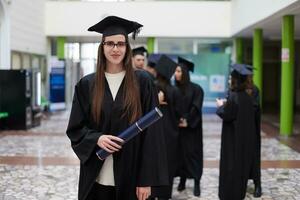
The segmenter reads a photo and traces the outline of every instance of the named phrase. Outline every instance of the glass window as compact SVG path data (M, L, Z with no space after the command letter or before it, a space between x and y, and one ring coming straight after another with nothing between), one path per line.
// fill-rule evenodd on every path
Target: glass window
M97 56L97 51L95 47L96 46L95 43L82 43L81 48L81 58L84 59L95 59Z
M91 73L95 72L95 63L94 59L82 59L81 62L81 67L83 75L84 76Z
M25 69L30 69L31 67L31 59L29 54L22 54L22 68Z
M39 69L40 69L40 60L38 56L32 56L32 68Z
M193 54L193 39L175 39L177 38L172 39L162 38L158 38L157 41L157 49L159 53L174 54Z
M19 53L13 52L12 53L12 69L21 69L21 55Z
M79 43L67 43L66 45L65 43L65 47L66 57L68 59L70 59L76 62L79 62L80 58L79 45Z

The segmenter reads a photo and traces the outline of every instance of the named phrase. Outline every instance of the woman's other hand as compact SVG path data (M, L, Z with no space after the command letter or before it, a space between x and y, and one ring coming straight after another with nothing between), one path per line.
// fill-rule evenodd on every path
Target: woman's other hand
M136 187L136 193L138 200L145 200L149 198L151 194L151 187Z
M179 128L180 127L187 127L188 126L187 121L185 118L180 118Z

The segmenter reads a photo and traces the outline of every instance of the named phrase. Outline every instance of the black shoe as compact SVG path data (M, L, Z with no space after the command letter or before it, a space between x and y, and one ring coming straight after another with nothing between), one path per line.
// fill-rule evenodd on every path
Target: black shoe
M257 198L261 197L262 193L262 189L261 186L257 186L257 188L255 185L255 188L253 196L256 198Z
M193 193L195 197L196 196L199 197L201 193L200 186L198 185L199 186L195 186L194 189Z
M186 178L182 178L181 176L180 181L180 182L177 188L177 191L181 192L182 191L186 189L185 185L186 181Z
M177 188L178 189L176 190L180 192L186 189L185 186L185 184L182 184L180 182Z
M194 179L194 192L193 190L194 196L195 196L199 197L201 193L200 186L200 180L198 179Z

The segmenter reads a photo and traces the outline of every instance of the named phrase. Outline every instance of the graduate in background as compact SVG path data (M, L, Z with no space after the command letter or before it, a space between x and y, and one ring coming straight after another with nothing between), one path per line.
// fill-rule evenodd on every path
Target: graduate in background
M80 170L78 200L85 200L145 200L151 195L151 186L168 185L166 156L165 151L161 149L164 145L162 132L155 128L155 124L122 146L122 140L115 135L126 129L135 121L158 105L157 93L152 81L144 71L136 70L132 67L132 54L127 35L133 32L133 39L142 25L136 22L113 16L108 16L87 30L103 34L102 40L99 46L96 73L85 76L76 85L68 127L66 132L71 141L71 145L80 161ZM102 161L96 155L96 151L101 148L113 154Z
M250 177L251 169L253 165L255 157L255 143L256 139L255 128L255 115L253 107L253 99L246 91L249 84L247 76L253 74L244 65L233 65L233 70L231 73L231 84L230 91L226 100L217 99L217 113L223 120L221 142L220 170L219 181L219 198L222 200L240 200L245 198L247 186L247 182Z
M181 113L180 109L182 104L180 94L177 88L170 84L170 79L174 73L177 65L173 60L163 54L158 61L156 65L157 76L157 80L156 84L159 92L158 94L159 98L160 109L164 115L161 121L161 125L163 129L163 132L166 145L165 147L167 154L168 165L169 179L169 185L161 187L152 187L152 199L157 196L159 200L166 200L172 198L172 193L173 179L175 175L177 169L178 157L178 150L179 130L178 125Z
M182 110L183 114L180 120L179 126L180 128L180 160L180 166L178 170L178 174L180 177L180 182L177 189L179 191L183 191L185 188L186 178L194 178L194 190L193 192L195 196L200 196L201 191L200 188L200 180L202 175L203 169L203 147L202 124L202 108L203 104L204 92L202 88L198 85L190 81L189 71L194 72L194 64L184 58L178 57L178 65L175 72L175 84L179 89L183 98Z
M157 72L155 66L156 68L156 62L154 61L148 60L148 62L145 68L146 71L150 73L150 74L153 79L154 81L157 75Z
M255 116L255 131L256 135L255 150L255 158L252 167L251 173L249 179L252 179L254 183L255 187L254 194L252 195L256 198L261 197L262 193L261 182L261 114L259 89L253 82L253 75L251 74L247 76L247 78L248 86L246 90L248 94L252 97L253 101ZM253 67L249 65L245 65L247 69L251 71L253 74Z
M132 50L132 54L133 66L138 69L144 69L145 67L145 58L147 54L147 49L142 46L140 47L135 48Z

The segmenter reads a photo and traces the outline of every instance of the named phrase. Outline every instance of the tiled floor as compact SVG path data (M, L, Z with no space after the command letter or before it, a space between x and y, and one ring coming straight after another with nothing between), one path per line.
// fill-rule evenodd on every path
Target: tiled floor
M4 131L0 132L0 200L73 200L77 199L77 189L79 168L76 156L71 150L69 141L65 133L66 126L68 115L67 111L53 115L50 119L43 121L42 126L25 131ZM268 134L262 133L262 179L263 195L260 199L271 200L296 200L300 199L300 153L283 144ZM192 196L193 180L188 180L186 190L180 193L174 189L173 200L190 200L194 199L217 200L218 180L218 165L220 146L220 140L221 122L215 115L206 115L204 118L203 130L204 128L204 173L201 182L202 193L201 198L196 198ZM252 199L253 184L249 180L249 187L246 199ZM176 188L179 179L175 179L174 188Z

